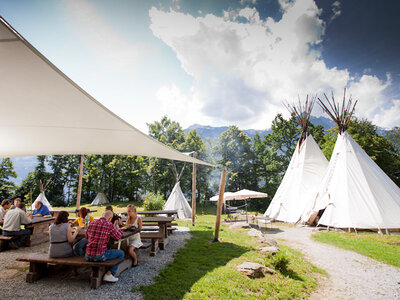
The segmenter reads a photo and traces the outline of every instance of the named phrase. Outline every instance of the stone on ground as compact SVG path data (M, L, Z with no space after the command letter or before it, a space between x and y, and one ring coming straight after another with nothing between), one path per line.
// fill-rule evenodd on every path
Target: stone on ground
M251 278L257 278L264 277L265 273L271 274L275 274L275 271L258 263L249 262L245 262L237 266L237 270L242 273Z
M248 234L249 236L262 237L262 233L259 230L252 228L248 231L247 235Z
M264 237L263 235L260 239L260 242L268 245L271 246L279 247L277 241L273 239Z
M263 247L258 250L262 253L272 253L270 254L274 255L281 250L279 249L281 248L273 246L269 246L267 247Z

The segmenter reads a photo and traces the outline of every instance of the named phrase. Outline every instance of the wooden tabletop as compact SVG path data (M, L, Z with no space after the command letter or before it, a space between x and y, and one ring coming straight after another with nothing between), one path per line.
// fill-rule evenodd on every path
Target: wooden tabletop
M173 221L174 219L174 217L167 217L161 216L157 216L155 217L142 217L142 221L145 222L165 223L169 223Z
M177 214L177 210L155 210L151 211L137 211L137 214L141 215L145 214L150 215L167 214L168 215ZM127 212L123 212L120 214L127 215Z
M32 218L32 223L30 224L36 224L48 222L52 222L56 219L53 217L42 217L44 216L40 217L37 216ZM27 225L29 225L28 223Z
M141 232L141 230L137 228L133 229L135 230L122 230L121 228L122 234L122 238L120 239L124 239L129 237L137 233ZM81 229L79 233L78 232L78 237L85 237L86 235L86 229Z

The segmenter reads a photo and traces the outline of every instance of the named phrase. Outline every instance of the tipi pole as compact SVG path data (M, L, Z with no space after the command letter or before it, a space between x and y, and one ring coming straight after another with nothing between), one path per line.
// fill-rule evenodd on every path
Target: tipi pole
M81 155L80 168L79 177L78 188L77 195L76 208L79 209L80 207L81 194L82 188L82 183L83 171L83 167L84 155Z
M197 164L193 163L193 167L192 182L192 226L195 226L196 208L196 165ZM195 151L193 154L193 158L196 158L197 154Z
M221 214L223 201L224 199L225 184L226 172L226 167L223 167L220 184L219 192L219 196L217 208L217 215L216 219L215 232L213 242L218 242L219 231L220 225Z

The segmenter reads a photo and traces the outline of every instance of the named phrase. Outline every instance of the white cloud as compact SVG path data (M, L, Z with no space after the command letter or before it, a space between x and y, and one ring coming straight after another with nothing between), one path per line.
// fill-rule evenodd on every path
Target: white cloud
M332 21L341 15L341 13L342 13L340 9L341 9L341 3L339 1L335 1L332 5L332 12L333 14L331 18L330 17L330 21Z
M328 68L322 58L317 46L321 43L326 26L320 18L321 11L312 0L292 1L279 0L284 14L278 22L270 18L261 21L259 14L255 8L225 11L221 17L210 14L196 18L190 15L172 10L166 12L153 7L149 12L153 34L173 49L183 69L195 79L191 93L185 96L185 104L196 103L190 111L183 112L182 117L186 118L195 111L212 120L211 125L223 121L245 127L265 128L270 126L271 121L277 112L286 112L281 103L285 99L290 100L309 93L333 92L338 95L342 95L344 87L349 86L350 92L360 98L357 116L373 119L376 114L387 115L393 108L379 108L383 100L382 93L390 83L389 79L385 82L380 82L377 77L364 75L358 80L351 78L348 71L335 68ZM238 17L246 18L248 22L237 22Z
M134 66L143 53L143 49L138 46L133 44L120 35L98 13L94 5L86 0L64 0L67 10L72 18L70 25L80 38L83 44L99 59L113 69L126 72L131 72L134 68Z

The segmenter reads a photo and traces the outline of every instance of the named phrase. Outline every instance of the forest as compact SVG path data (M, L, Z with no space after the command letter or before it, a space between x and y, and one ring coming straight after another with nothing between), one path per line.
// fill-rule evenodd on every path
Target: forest
M287 120L279 113L273 120L271 128L272 132L263 136L255 134L252 139L237 126L231 126L217 138L203 141L194 128L186 134L181 125L165 116L160 120L148 125L148 134L153 138L181 152L196 152L199 159L207 161L219 166L226 166L228 171L227 176L226 191L235 191L246 188L268 193L272 199L285 173L298 140L301 130L293 116ZM85 155L83 172L82 203L91 202L98 192L104 192L111 202L120 201L142 201L145 195L149 193L157 194L166 199L174 186L173 163L179 172L184 168L180 186L190 200L192 173L191 163L175 162L163 159L135 156L107 155ZM75 205L79 177L80 155L55 155L53 156L37 156L37 166L18 186L12 180L17 176L10 158L3 158L0 164L0 199L18 197L29 201L39 194L38 180L51 181L46 190L46 195L51 204L57 206ZM378 128L368 120L353 118L347 131L356 141L395 183L400 187L400 128L396 127L378 135ZM197 165L197 201L205 201L218 192L221 169ZM322 126L311 123L308 128L329 161L337 136L337 129L333 127L325 132ZM256 200L251 202L253 209L263 211L269 205L263 200Z

